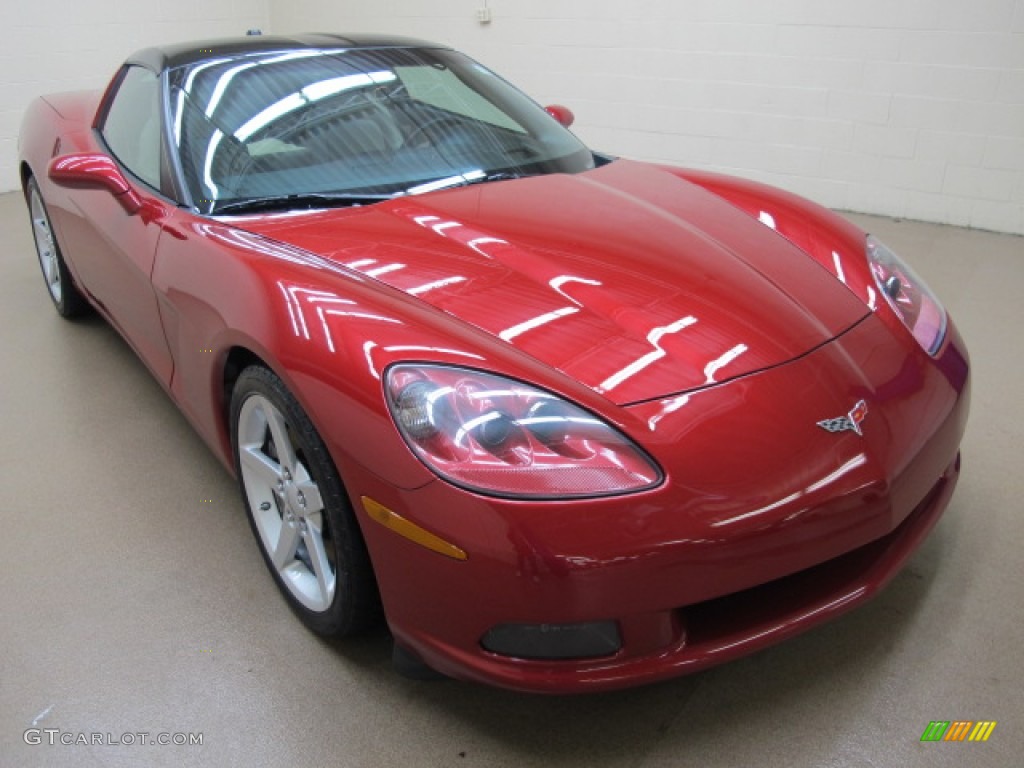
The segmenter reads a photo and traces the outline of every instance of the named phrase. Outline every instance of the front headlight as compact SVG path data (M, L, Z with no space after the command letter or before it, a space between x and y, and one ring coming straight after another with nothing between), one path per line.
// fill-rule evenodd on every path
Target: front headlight
M481 493L514 498L582 498L633 492L659 485L663 475L650 458L626 436L594 415L554 395L521 382L468 369L436 365L399 364L388 369L385 385L388 407L402 435L415 454L437 474L455 484Z
M946 313L940 301L924 282L894 253L874 237L867 236L867 255L873 276L880 292L893 310L911 332L923 349L930 355L936 354L945 336L947 321Z

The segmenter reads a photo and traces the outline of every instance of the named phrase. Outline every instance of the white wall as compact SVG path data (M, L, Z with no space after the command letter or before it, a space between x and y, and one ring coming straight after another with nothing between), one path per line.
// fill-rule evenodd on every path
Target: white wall
M509 78L539 101L567 103L578 114L577 133L592 146L621 155L722 170L775 183L833 207L1024 234L1024 0L566 0L271 0L271 25L275 33L306 31L379 31L417 36L453 44ZM489 3L494 21L485 27L476 22L476 9Z
M566 102L577 114L576 132L594 147L626 156L718 169L774 183L834 207L1024 234L1024 0L551 0L34 0L4 0L0 29L0 190L16 188L16 135L24 107L34 95L60 90L102 87L126 54L145 45L239 33L254 26L278 33L305 31L378 31L417 36L449 43L482 60L543 103ZM476 10L489 3L494 21L485 27L476 22Z
M245 33L248 28L269 26L269 0L0 0L0 192L19 188L16 159L17 134L25 107L35 96L58 91L104 88L121 62L134 51L149 45Z

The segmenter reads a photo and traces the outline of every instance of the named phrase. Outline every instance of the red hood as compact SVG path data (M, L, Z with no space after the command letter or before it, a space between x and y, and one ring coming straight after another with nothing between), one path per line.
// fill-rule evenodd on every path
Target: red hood
M335 260L401 290L491 334L593 388L618 404L633 403L720 382L794 359L840 334L867 314L867 308L836 279L774 231L709 192L655 167L619 160L598 170L577 175L553 175L485 184L395 200L368 207L236 219L235 225Z

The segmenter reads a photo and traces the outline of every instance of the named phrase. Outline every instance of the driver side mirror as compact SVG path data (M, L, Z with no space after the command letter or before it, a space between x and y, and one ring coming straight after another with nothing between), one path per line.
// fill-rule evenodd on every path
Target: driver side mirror
M567 106L557 105L550 105L545 108L547 112L559 122L563 127L568 128L575 122L575 115Z
M47 173L49 179L59 186L71 188L104 189L114 196L127 213L131 215L136 213L142 208L142 202L111 157L100 153L67 154L54 158L49 165Z

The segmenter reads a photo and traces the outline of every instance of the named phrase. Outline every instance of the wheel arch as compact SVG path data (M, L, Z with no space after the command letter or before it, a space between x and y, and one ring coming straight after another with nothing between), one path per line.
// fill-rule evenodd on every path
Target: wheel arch
M273 371L273 367L251 349L240 345L233 345L227 352L222 369L220 397L221 401L220 414L225 429L230 433L230 403L235 384L242 372L251 365L259 365Z
M29 179L35 175L27 161L22 160L19 164L19 175L21 183L21 187L23 194L27 195Z
M255 346L236 339L225 351L219 377L214 380L215 411L217 419L217 429L223 445L227 462L234 472L234 458L231 440L232 429L231 418L231 405L234 389L241 374L250 366L259 366L273 373L284 385L301 407L328 448L332 460L344 486L344 476L337 458L330 449L332 442L327 431L327 426L320 421L317 410L305 398L285 367L277 364L270 355L256 350Z

